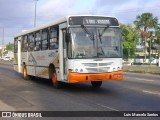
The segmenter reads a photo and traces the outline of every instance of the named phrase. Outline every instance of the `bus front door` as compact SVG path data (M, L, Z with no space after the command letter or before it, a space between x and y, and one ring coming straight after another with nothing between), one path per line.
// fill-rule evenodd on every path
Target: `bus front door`
M66 33L66 23L64 23L60 25L59 28L59 54L60 68L60 76L62 81L67 81L67 56L66 41L66 37L65 39Z

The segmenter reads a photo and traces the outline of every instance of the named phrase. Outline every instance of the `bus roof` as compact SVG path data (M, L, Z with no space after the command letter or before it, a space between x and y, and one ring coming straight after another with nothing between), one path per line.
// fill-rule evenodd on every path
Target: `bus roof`
M115 17L111 16L97 15L69 15L71 16L66 16L62 18L58 19L55 20L46 24L38 26L28 30L25 30L15 36L15 37L19 37L23 35L28 34L32 32L40 30L48 27L53 26L58 24L67 22L68 18L73 17L86 17L84 16L89 17L93 17L91 16L96 17L109 17L117 19Z
M60 23L67 22L67 17L63 17L65 18L58 19L49 23L42 25L38 26L28 30L24 30L24 31L16 35L15 37L18 37L29 33L43 29L50 26L53 26Z

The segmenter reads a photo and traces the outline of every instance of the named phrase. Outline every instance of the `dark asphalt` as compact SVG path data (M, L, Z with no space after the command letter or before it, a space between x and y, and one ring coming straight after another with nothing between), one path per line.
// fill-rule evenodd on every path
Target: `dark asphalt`
M27 81L22 79L22 75L15 72L10 64L0 64L0 111L42 111L160 111L160 76L156 75L147 74L129 73L125 73L124 81L113 81L103 82L101 89L93 89L90 83L83 83L70 85L66 85L61 89L57 89L53 88L49 80L43 79L32 79ZM137 120L136 118L107 118L110 119L132 119ZM104 117L100 118L92 118L92 120L105 119ZM150 120L151 118L142 118L142 117L138 119ZM88 120L91 118L82 118ZM153 119L159 119L157 118L152 118Z

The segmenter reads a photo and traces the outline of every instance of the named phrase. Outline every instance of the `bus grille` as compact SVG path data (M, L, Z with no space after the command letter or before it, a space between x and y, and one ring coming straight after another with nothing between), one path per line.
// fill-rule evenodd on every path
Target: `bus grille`
M97 63L83 63L84 66L89 67L97 67Z
M86 68L89 73L101 73L108 72L110 68L111 67L101 67L99 68Z
M109 65L110 65L114 62L110 62L106 63L81 63L87 68L85 69L89 72L87 73L101 73L108 72L110 68Z
M99 68L99 70L100 73L104 72L108 72L110 68L111 67L103 67Z
M96 68L86 68L89 73L97 73L98 71L98 69Z
M112 64L114 62L110 62L106 63L99 63L99 66L107 66Z

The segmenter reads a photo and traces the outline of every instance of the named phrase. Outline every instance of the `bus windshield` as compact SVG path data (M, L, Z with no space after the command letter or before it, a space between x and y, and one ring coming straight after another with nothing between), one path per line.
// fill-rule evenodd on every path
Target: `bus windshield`
M75 28L69 28L69 29L71 36L71 40L68 44L68 56L69 58L80 59L99 58L118 58L122 57L121 39L120 34L120 29L118 28L100 27L102 28L84 27L86 28L81 27Z

